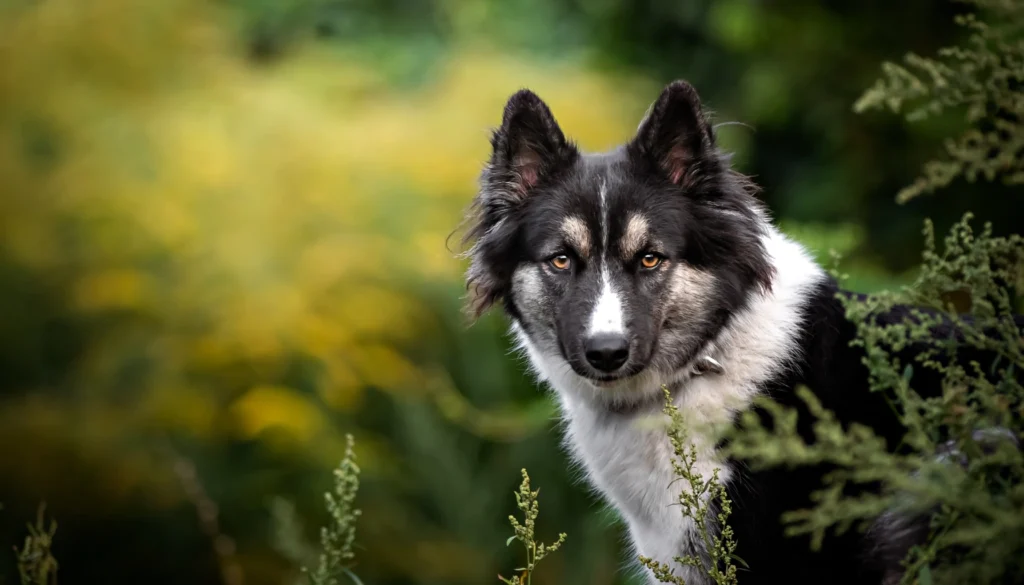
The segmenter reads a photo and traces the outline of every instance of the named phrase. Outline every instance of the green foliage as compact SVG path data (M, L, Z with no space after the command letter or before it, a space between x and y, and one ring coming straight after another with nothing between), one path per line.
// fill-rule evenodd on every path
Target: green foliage
M727 496L725 486L718 479L719 469L715 468L710 477L705 478L695 468L697 457L697 446L688 440L682 415L672 401L668 387L664 389L666 404L662 412L669 417L668 435L673 450L672 465L675 475L687 483L677 496L682 514L693 522L708 558L704 559L693 555L686 555L673 559L683 566L692 567L705 574L717 585L737 585L737 568L734 564L736 543L728 519L731 513L731 503ZM675 574L669 565L641 556L640 563L652 571L660 582L678 585L686 585L683 577ZM719 527L717 535L713 535L715 526Z
M859 300L839 297L858 332L854 345L864 349L871 391L884 393L907 429L897 453L864 425L843 426L805 387L798 390L813 420L813 440L807 443L797 431L798 412L765 399L761 403L773 423L765 426L753 412L745 415L730 447L731 454L759 466L830 464L834 468L815 497L813 509L791 511L784 516L790 534L808 534L816 548L829 530L865 529L881 514L931 514L928 542L909 551L900 582L927 584L1016 582L1024 577L1024 453L1017 447L1024 436L1024 391L1019 378L1024 366L1024 337L1013 316L1021 307L1016 295L1024 284L1024 239L1018 234L996 238L989 223L976 235L968 213L950 230L939 250L931 221L924 223L925 248L920 273L912 285ZM908 55L903 66L885 63L885 76L854 105L857 112L885 106L916 121L954 107L966 107L970 130L946 143L948 160L927 162L923 176L897 195L899 202L949 185L955 178L998 180L1008 184L1024 184L1024 102L1020 89L1024 76L1024 4L1014 0L972 0L979 13L958 17L957 22L969 30L967 46L942 49L937 60ZM926 370L943 380L940 396L924 397L914 387ZM958 364L955 357L971 349L995 356L993 363ZM916 306L902 321L884 323L877 319L901 304ZM881 484L882 491L861 493L847 487ZM937 335L939 326L953 325L958 335ZM914 347L913 361L901 359L898 352ZM990 431L1004 428L1011 437Z
M522 511L524 518L522 524L513 516L509 516L509 520L513 528L514 535L507 540L506 544L510 544L514 541L518 541L523 545L526 555L526 562L524 566L515 569L518 574L509 579L499 575L499 580L508 585L529 585L532 581L532 577L538 563L551 553L556 552L566 540L566 533L560 533L557 540L552 545L537 541L535 535L535 524L539 514L539 504L538 500L539 490L531 491L530 486L530 479L526 469L522 469L523 480L515 496L518 508Z
M981 13L958 16L955 21L969 32L965 44L938 50L938 58L929 58L910 53L904 57L904 65L887 62L882 65L884 76L856 102L854 107L857 112L884 107L896 112L905 112L908 120L914 121L938 114L952 108L965 108L969 128L960 137L945 142L948 158L925 163L922 176L899 192L897 200L904 201L949 185L955 179L963 177L972 182L980 177L990 181L1000 177L1008 185L1024 185L1024 159L1018 155L1024 146L1024 3L1019 0L961 0L977 9Z
M313 571L304 568L304 572L308 575L310 585L338 585L340 575L345 575L358 585L362 584L350 568L351 562L354 558L353 546L355 539L356 523L362 511L353 506L359 487L359 467L356 463L354 449L354 438L347 434L345 454L340 464L334 471L335 486L333 494L329 492L324 495L327 510L331 518L329 525L321 529L321 544L322 550L317 568Z
M855 344L865 350L872 392L886 392L907 429L903 442L910 452L891 453L884 441L862 425L843 426L805 388L798 391L814 418L812 443L805 442L797 431L797 412L768 401L762 402L773 423L766 428L752 412L743 417L740 432L730 446L731 453L759 466L829 464L837 466L815 497L815 508L786 514L790 534L810 534L815 548L830 528L840 534L855 525L862 528L887 509L921 513L937 507L927 545L910 551L904 583L926 578L934 583L996 583L1008 577L1024 577L1024 487L1024 454L1010 441L996 441L975 431L1003 427L1019 440L1024 437L1024 390L1017 376L1024 368L1024 339L1012 316L1016 308L1009 286L1020 286L1024 272L1024 237L994 237L988 224L979 235L971 231L969 214L946 237L943 251L937 250L932 225L926 224L924 262L918 280L900 291L877 294L865 301L845 300L847 316L859 327ZM941 396L926 398L914 390L914 371L938 372L944 382ZM974 363L965 368L954 361L957 352L969 347L989 351L998 356L996 363ZM922 307L903 321L881 324L875 319L902 302ZM879 481L885 488L879 493L851 496L845 488ZM963 333L961 338L935 336L936 326L950 322ZM900 360L896 352L910 346L923 348L911 364ZM948 300L966 295L970 316L959 313ZM937 453L962 454L965 467L935 458Z
M371 63L379 73L398 83L423 81L440 55L445 31L440 19L443 8L438 2L404 2L400 0L222 0L235 14L239 31L249 57L254 63L270 63L300 51L311 38L329 42L349 59Z
M23 546L20 550L16 548L17 562L21 585L56 585L57 581L58 564L52 553L52 546L57 527L56 521L51 518L48 524L45 520L45 504L41 504L38 509L35 523L27 526L29 534L25 538Z

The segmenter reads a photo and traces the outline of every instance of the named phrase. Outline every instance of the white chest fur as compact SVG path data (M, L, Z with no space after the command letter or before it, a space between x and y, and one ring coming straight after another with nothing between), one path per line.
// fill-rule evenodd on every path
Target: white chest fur
M617 509L627 523L636 552L672 566L692 585L706 582L704 575L675 563L671 559L700 549L691 520L684 517L676 499L683 483L676 480L671 464L672 449L663 427L649 424L638 415L612 413L594 394L601 391L575 373L560 355L540 351L517 326L513 329L539 378L547 382L557 393L567 427L567 442L571 452L587 473L589 481ZM802 324L803 302L809 290L824 278L824 274L799 245L773 230L764 242L777 273L771 292L753 298L746 309L736 315L714 343L715 357L724 367L723 373L690 378L684 371L666 379L653 375L643 379L644 391L656 395L664 383L674 386L674 402L687 419L711 425L728 423L734 413L749 406L757 394L759 385L787 366L798 356L796 343ZM733 470L717 456L712 441L689 433L699 450L695 470L707 478L718 467L720 481L727 483L733 478Z

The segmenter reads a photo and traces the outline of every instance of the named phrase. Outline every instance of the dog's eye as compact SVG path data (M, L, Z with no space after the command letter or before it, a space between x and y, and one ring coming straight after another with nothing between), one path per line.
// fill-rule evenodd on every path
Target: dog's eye
M571 262L569 257L565 255L559 255L554 257L549 260L550 264L557 270L567 270L571 267Z
M662 257L658 255L654 254L647 254L642 257L640 262L642 267L645 269L653 269L659 266L662 261Z

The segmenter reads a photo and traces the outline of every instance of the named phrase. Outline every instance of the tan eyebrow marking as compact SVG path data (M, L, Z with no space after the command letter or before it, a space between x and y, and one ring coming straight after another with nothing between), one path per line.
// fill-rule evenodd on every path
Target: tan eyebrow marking
M636 214L631 214L629 218L625 229L620 241L620 249L624 259L630 259L640 252L643 246L648 243L648 222L642 215Z
M586 224L581 218L574 216L570 216L563 221L562 227L562 231L567 241L574 247L580 255L586 257L590 255L591 241L590 232Z

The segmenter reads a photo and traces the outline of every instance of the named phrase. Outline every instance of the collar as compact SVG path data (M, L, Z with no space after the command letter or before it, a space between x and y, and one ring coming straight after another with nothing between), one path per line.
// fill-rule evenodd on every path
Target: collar
M721 375L725 373L724 366L709 354L706 354L694 360L689 370L689 375L684 378L680 384L685 381L696 377L710 375ZM651 399L622 404L612 404L608 405L607 410L611 413L619 415L629 415L652 408L656 404L661 405L661 395L659 392L657 400Z

